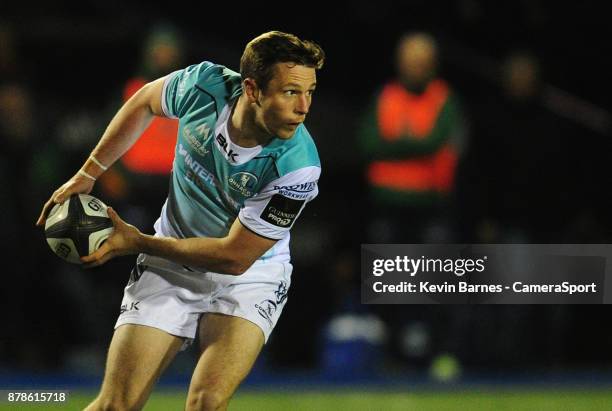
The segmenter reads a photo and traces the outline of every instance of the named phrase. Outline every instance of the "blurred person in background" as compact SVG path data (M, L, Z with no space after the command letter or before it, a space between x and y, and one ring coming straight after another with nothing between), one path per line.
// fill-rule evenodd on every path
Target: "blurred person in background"
M124 217L142 230L149 229L157 217L159 204L165 199L167 186L174 158L174 150L178 128L178 120L156 116L141 137L116 164L101 177L100 182L102 193L109 198ZM122 103L126 102L147 83L177 69L182 65L183 51L181 36L172 26L158 25L151 30L144 43L139 71L125 83L122 93Z
M572 158L568 122L545 106L543 99L543 85L541 64L532 53L524 51L512 51L506 55L500 68L501 95L493 93L477 107L479 115L473 119L473 158L466 162L466 179L478 188L470 202L471 214L475 219L476 241L511 243L551 243L559 240L576 201L576 176L580 174L578 159Z
M103 132L109 114L105 108L109 106L114 112L147 83L179 68L183 58L183 49L181 37L175 28L168 25L155 25L144 37L137 70L125 83L117 98L96 108L85 95L64 104L73 106L54 115L56 147L61 153L62 167L55 168L45 181L44 190L62 180L69 171L79 166L95 142L95 137ZM104 200L112 203L125 219L144 231L151 230L166 196L176 142L178 122L175 118L155 117L142 136L127 153L100 177L96 188ZM102 373L109 337L107 330L116 322L117 307L121 301L120 286L114 277L115 271L130 271L132 262L119 259L94 271L89 275L82 275L81 269L70 264L58 264L56 279L68 296L67 301L79 307L73 318L80 334L72 347L66 347L65 368L71 372ZM51 158L42 156L43 161L49 162Z
M471 121L472 143L464 165L461 185L464 221L467 241L490 243L513 243L518 244L562 242L563 233L571 221L575 206L580 200L577 178L581 173L579 158L571 158L584 150L580 143L570 147L571 135L568 122L546 107L543 97L544 82L541 63L534 53L522 50L513 50L505 55L499 69L499 90L488 93L473 109L477 113ZM459 341L470 341L460 348L462 361L469 366L477 368L499 368L551 366L562 362L568 355L567 341L571 339L570 331L574 320L574 309L568 305L489 305L486 309L469 306L453 326ZM579 134L573 136L577 144Z
M366 174L370 197L367 212L367 241L374 243L427 243L452 241L452 202L456 170L465 143L466 123L457 97L446 81L437 75L439 55L437 43L431 35L424 33L413 33L402 36L398 44L395 58L397 77L385 84L374 100L360 124L359 134L364 158L367 163ZM426 366L446 339L443 321L448 310L444 307L401 307L382 306L374 308L390 327L389 342L393 356L406 359L411 366Z
M406 243L445 242L450 239L449 214L457 164L464 143L465 127L458 100L449 85L437 76L438 60L438 47L433 37L423 32L403 36L398 44L396 58L397 78L385 84L374 100L360 125L359 133L364 157L367 163L366 175L370 193L370 203L367 241L379 243L402 242Z

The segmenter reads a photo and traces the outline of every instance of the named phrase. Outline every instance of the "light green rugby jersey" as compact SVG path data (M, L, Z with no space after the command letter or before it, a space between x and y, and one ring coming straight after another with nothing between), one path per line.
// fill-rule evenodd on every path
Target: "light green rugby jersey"
M242 92L240 74L220 65L208 61L171 73L165 81L162 98L162 106L165 116L179 118L179 128L168 200L161 217L167 221L178 237L224 237L248 199L256 199L264 187L270 188L276 180L290 174L295 175L301 169L320 168L320 162L314 141L303 124L298 127L293 137L287 141L275 137L253 158L242 164L232 164L216 142L215 131L218 119L225 107L232 104ZM316 181L303 181L304 185L281 186L265 195L279 197L284 194L290 197L280 197L281 203L298 199L311 200L317 194ZM304 205L298 204L300 208L287 223L279 223L287 232ZM285 236L270 236L275 239L283 239ZM272 220L265 220L262 224L269 225ZM299 195L304 192L313 193L310 195ZM288 216L281 211L279 216ZM279 204L277 197L274 204Z

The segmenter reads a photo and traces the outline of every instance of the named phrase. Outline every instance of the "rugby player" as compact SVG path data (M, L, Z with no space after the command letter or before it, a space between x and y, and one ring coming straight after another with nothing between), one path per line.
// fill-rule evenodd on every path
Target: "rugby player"
M42 226L51 207L68 199L72 193L90 193L97 178L132 146L155 116L179 118L179 130L168 197L155 224L155 236L146 235L123 221L111 207L108 213L114 224L114 232L96 252L81 259L87 267L97 266L116 256L138 254L136 265L127 284L108 355L103 383L99 394L86 410L131 410L143 407L156 381L178 352L198 336L200 355L189 387L186 410L225 410L232 395L250 370L273 329L287 300L292 270L289 251L290 230L306 204L316 196L321 167L315 144L303 123L309 111L316 84L316 71L323 66L324 53L318 45L286 33L273 31L258 36L247 44L240 62L240 74L209 61L190 66L147 84L118 111L89 157L78 172L55 192L44 206L37 224Z

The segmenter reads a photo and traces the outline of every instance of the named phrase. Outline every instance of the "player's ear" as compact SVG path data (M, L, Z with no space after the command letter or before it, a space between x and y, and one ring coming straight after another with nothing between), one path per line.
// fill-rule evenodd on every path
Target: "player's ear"
M244 94L247 98L249 103L259 104L259 100L261 92L255 80L250 78L246 78L248 79L243 80L243 90Z

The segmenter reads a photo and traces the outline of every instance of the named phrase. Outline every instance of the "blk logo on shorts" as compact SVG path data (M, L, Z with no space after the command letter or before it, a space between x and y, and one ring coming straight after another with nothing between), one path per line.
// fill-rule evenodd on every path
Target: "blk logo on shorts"
M138 304L141 302L139 301L135 301L128 304L130 305L126 304L121 305L120 311L120 315L128 311L131 311L136 310L134 311L139 311Z

